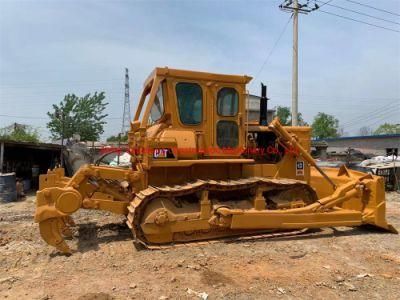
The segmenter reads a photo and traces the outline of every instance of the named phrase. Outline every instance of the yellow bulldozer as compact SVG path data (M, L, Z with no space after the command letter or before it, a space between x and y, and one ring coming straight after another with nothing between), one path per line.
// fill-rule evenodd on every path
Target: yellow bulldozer
M49 244L66 253L72 252L63 237L72 235L71 227L74 223L70 215L79 209L92 209L108 211L126 216L127 226L132 230L134 242L148 248L156 248L183 243L206 240L267 237L300 233L309 228L372 225L391 232L397 232L385 219L385 192L383 179L379 177L347 169L320 168L310 155L310 127L282 126L277 118L267 123L265 88L260 101L260 115L258 120L249 120L246 108L247 100L246 85L252 77L171 69L165 67L155 69L147 79L128 135L131 168L114 167L98 164L82 166L72 177L66 177L62 168L57 168L40 177L40 186L37 195L35 221L39 223L41 237Z

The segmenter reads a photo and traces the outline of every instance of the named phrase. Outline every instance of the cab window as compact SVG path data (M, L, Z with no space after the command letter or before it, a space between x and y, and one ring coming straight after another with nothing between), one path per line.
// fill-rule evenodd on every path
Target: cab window
M238 105L239 99L237 91L233 88L223 88L218 92L217 99L217 110L219 115L222 116L236 116L238 112Z
M144 91L145 96L143 105L139 115L139 120L143 120L144 112L145 114L145 109L148 105L150 97L150 89L148 89Z
M217 143L220 148L233 148L237 147L239 139L239 135L238 134L239 130L238 126L236 122L232 121L231 121L222 120L217 123Z
M202 117L202 111L203 101L202 88L198 84L194 83L187 83L181 82L176 85L176 92L178 104L179 116L182 123L186 125L196 125L201 123Z
M163 114L164 113L164 109L163 90L163 84L160 84L158 88L157 92L155 96L154 102L152 106L150 111L149 124L153 124L159 120Z

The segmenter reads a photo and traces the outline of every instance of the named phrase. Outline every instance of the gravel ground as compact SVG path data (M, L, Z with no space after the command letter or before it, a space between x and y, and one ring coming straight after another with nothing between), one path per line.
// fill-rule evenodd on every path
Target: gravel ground
M77 251L71 256L60 255L40 239L37 224L33 223L34 196L29 196L23 201L0 205L0 298L5 299L196 299L246 299L275 298L290 299L294 298L309 299L400 299L400 236L366 228L341 228L317 230L303 236L248 242L210 244L167 249L162 251L136 250L132 242L130 230L125 226L123 218L108 213L82 210L73 216L78 225L75 237L68 243ZM400 228L400 194L387 192L387 220L398 229Z

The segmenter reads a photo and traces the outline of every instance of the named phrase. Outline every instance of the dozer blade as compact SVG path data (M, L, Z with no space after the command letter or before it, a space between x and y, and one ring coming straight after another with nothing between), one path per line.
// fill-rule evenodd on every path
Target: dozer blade
M67 254L71 254L71 251L69 247L62 236L62 234L66 235L66 228L68 228L62 218L50 218L39 223L40 233L44 241L49 244L53 246L63 253Z
M343 165L339 170L334 168L323 168L324 172L340 187L335 192L332 187L324 180L317 170L311 168L311 184L321 199L323 198L328 199L327 202L331 201L336 206L340 208L355 211L359 211L362 215L362 225L367 224L377 227L392 233L399 233L386 219L386 211L385 188L383 178L353 170L348 169ZM348 198L344 201L328 200L334 198L334 194L340 195L339 191L346 185L350 185L348 191L359 189L361 192ZM351 182L355 182L354 187L351 189ZM333 207L327 203L324 204Z

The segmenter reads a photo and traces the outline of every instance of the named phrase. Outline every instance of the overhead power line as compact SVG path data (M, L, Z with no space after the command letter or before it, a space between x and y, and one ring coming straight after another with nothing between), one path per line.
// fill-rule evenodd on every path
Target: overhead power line
M365 16L379 20L384 21L386 22L395 24L400 25L400 23L398 22L393 21L378 17L368 14L351 9L347 8L332 4L327 3L323 3L331 7L334 7L342 10L351 12L357 14ZM316 2L322 2L320 1L316 0L318 1ZM322 7L322 6L323 5L319 6Z
M366 113L354 118L353 117L351 121L345 122L340 125L345 126L359 125L360 123L361 122L372 118L373 119L380 116L382 113L393 112L391 111L396 111L396 105L390 105L388 106L387 106L376 109L373 111Z
M391 112L396 112L396 111L393 106L391 109L381 110L379 112L379 110L373 113L367 113L357 118L352 119L351 121L345 122L340 125L348 127L359 126L361 122L362 123L369 120L373 120L380 117L382 114L393 113Z
M334 0L330 0L328 1L327 1L323 3L319 6L319 8L323 7L323 6L328 4ZM318 2L319 2L319 1L318 0Z
M0 114L1 117L6 117L19 118L34 119L41 119L45 120L44 119L48 120L49 118L40 117L26 116L20 116L10 115Z
M279 35L270 51L269 52L266 58L261 66L259 70L254 77L253 80L252 84L254 83L256 78L260 75L262 71L268 62L275 49L283 36L285 32L292 17L292 14L288 19Z
M345 0L345 1L356 4L362 6L366 7L379 11L387 13L392 15L399 16L400 16L400 14L390 11L374 7L366 4L351 0Z
M344 126L348 129L351 128L353 129L359 127L360 125L369 127L376 124L380 122L382 123L387 122L388 118L396 116L398 113L394 111L392 111L381 115L378 117L372 119L364 120L361 122L360 123L348 126Z
M341 96L332 94L320 95L311 94L305 93L300 93L299 95L303 97L307 100L306 98L310 98L325 99L337 101L347 101L352 100L363 101L367 101L369 102L375 100L380 101L384 100L393 101L400 101L400 97L372 97L366 96L368 97L362 96ZM270 94L272 95L279 96L290 96L290 93L277 91L279 92L272 91Z
M378 117L379 117L380 114L390 112L388 111L393 111L394 107L387 108L387 107L384 109L379 109L372 112L366 113L360 116L353 118L349 121L341 123L342 126L346 126L359 125L360 123L361 122L371 118Z
M19 98L36 100L34 104L58 104L64 97L66 93L65 91L56 92L48 90L26 91L17 91L3 93L0 89L0 103L2 104L11 103L9 104L15 103L15 98ZM324 99L338 101L346 101L355 100L364 102L377 101L400 101L400 94L396 97L365 96L361 95L348 96L344 95L328 94L323 95L319 94L299 93L299 96L304 97L303 101L308 101L307 98ZM125 92L116 86L113 86L110 90L108 87L105 91L106 98L110 99L120 97ZM281 90L276 91L273 89L270 93L271 96L291 96L290 92L285 92ZM78 95L85 93L71 93ZM109 104L113 106L113 103Z
M400 33L400 30L396 30L391 28L385 27L359 20L337 14L330 12L318 9L320 10L317 10L323 13L331 15L345 19L356 22L371 26L378 28L379 28L390 31Z
M357 121L350 124L341 124L341 126L348 128L353 128L361 126L359 125L364 125L372 121L372 122L376 120L386 119L390 116L398 114L398 112L394 110L386 110L388 111L383 111L379 113L376 115L367 116Z
M106 80L102 80L84 81L71 81L49 82L37 82L18 84L0 84L0 88L2 89L11 88L27 88L44 87L61 86L59 85L64 86L68 84L79 85L86 85L103 84L101 85L108 84L115 84L115 82L120 82L120 80L116 79L110 79Z
M40 117L30 116L16 115L12 115L0 114L0 117L20 118L29 119L34 119L49 120L49 117ZM107 117L103 119L106 120L122 120L122 117Z

